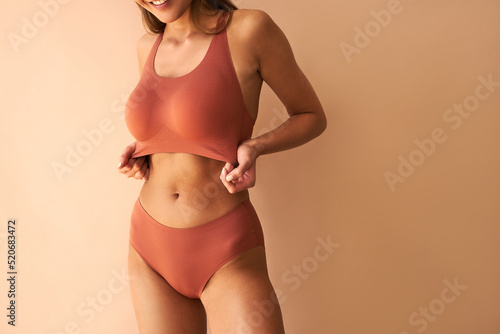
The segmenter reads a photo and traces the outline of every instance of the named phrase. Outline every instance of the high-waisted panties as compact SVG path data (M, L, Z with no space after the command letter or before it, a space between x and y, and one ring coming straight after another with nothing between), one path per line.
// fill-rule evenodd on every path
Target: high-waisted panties
M132 210L129 239L130 243L148 265L160 275L178 292L189 298L199 298L206 284L212 275L223 265L238 255L259 245L265 246L262 228L257 214L249 199L243 202L225 214L211 221L189 228L174 228L159 223L146 212L138 197Z

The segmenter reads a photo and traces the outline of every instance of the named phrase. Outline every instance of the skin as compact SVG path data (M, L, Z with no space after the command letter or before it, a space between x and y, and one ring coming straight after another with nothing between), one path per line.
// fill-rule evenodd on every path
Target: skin
M259 156L297 147L320 135L326 129L326 118L322 107L311 85L295 61L291 48L283 32L265 12L259 10L241 9L234 12L232 21L227 30L230 52L248 111L253 118L257 119L260 90L264 80L285 105L290 118L274 130L244 142L237 149L238 168L229 163L186 153L158 153L135 159L129 158L135 148L135 142L126 147L120 158L119 172L129 177L145 180L139 196L144 209L159 223L172 227L187 228L208 222L221 216L248 198L248 189L254 186L256 179L256 161ZM209 280L199 300L186 298L178 293L160 276L149 267L131 245L129 251L129 270L133 303L140 333L206 333L206 320L212 334L235 333L238 327L245 326L260 334L275 334L284 333L282 314L268 275L265 250L261 245L238 256L221 267ZM212 37L196 31L189 20L191 0L171 0L166 9L159 11L143 0L135 1L168 24L155 59L155 70L159 76L176 77L188 73L198 65L205 55ZM145 34L137 44L139 67L141 72L157 35ZM205 26L215 27L217 17L206 16L203 20ZM266 312L257 305L267 305Z

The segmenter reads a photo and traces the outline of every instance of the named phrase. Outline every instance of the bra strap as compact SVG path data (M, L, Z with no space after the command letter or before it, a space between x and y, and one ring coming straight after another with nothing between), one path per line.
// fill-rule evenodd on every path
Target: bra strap
M146 61L145 67L148 66L150 70L153 70L154 66L154 59L160 44L162 40L163 34L163 32L160 32L158 36L150 51L150 52Z

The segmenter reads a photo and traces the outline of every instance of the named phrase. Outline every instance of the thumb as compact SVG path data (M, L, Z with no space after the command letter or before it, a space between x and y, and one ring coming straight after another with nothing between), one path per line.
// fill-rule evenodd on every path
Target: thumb
M130 159L131 155L135 152L136 146L136 142L133 142L133 143L127 146L124 150L119 158L119 162L118 167L119 168L127 164Z
M249 165L249 161L245 161L244 163L239 164L239 166L231 171L226 177L226 181L230 182L239 178L243 175L250 166Z

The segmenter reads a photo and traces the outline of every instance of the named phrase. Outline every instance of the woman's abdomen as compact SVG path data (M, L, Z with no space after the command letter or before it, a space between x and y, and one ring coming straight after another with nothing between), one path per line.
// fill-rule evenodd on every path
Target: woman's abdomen
M218 218L248 198L249 194L247 190L233 194L229 193L220 179L220 175L225 162L187 153L156 153L149 156L149 163L150 173L148 181L144 183L139 196L142 205L147 213L158 222L164 225L177 228L186 228L196 226Z

